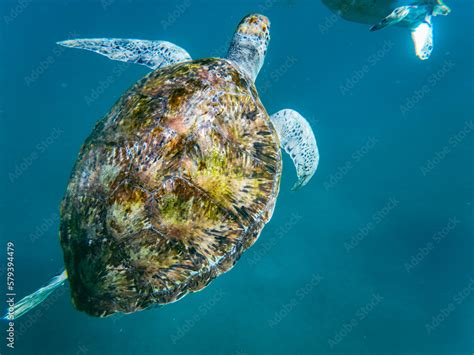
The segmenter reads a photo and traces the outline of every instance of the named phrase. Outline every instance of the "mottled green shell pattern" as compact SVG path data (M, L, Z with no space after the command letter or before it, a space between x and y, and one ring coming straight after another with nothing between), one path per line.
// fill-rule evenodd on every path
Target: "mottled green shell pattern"
M271 216L278 192L281 169L281 154L277 135L259 98L253 83L246 79L229 61L222 59L205 59L174 65L152 72L126 92L107 115L99 122L82 148L72 174L61 208L60 236L74 304L78 309L95 316L106 316L118 312L130 313L156 305L161 305L176 301L188 293L202 289L215 277L231 269L244 250L252 245Z

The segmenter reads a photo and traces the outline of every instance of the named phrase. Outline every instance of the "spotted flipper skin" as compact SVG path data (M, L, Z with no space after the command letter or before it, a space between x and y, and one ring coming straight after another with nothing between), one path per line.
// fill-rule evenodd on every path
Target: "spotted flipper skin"
M403 6L396 8L392 13L370 28L370 31L376 31L384 28L390 26L394 25L400 22L408 16L411 10L412 10L417 7L415 6Z
M135 64L144 65L154 70L160 68L170 65L191 60L191 56L182 48L169 42L163 41L142 40L134 39L119 39L100 38L96 39L77 39L58 42L59 44L66 47L83 49L95 52L105 56L110 59Z
M319 153L315 137L311 127L307 120L297 112L289 109L285 109L278 112L271 116L271 120L279 136L281 148L285 150L290 156L295 166L298 178L298 180L295 184L292 189L295 190L307 184L316 171L319 161Z

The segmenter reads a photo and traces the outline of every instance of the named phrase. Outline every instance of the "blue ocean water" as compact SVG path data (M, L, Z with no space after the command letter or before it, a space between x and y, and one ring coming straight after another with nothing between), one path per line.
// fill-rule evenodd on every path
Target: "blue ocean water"
M91 53L57 47L56 41L78 37L118 37L168 40L183 47L195 58L224 55L235 26L246 13L261 12L272 20L272 37L265 65L256 83L269 114L283 108L294 108L308 118L316 134L321 156L320 167L310 183L298 192L289 191L296 178L291 161L285 156L281 190L273 217L255 245L244 254L233 270L215 280L205 290L163 308L104 319L93 318L73 309L67 285L46 303L15 322L15 350L8 349L2 328L1 354L467 354L474 353L473 187L474 99L473 80L473 1L451 1L452 14L435 18L435 50L428 62L416 59L408 29L393 28L370 34L368 26L340 20L317 0L245 1L189 0L167 1L113 0L91 1L1 0L0 5L0 140L1 148L0 215L2 300L4 293L7 240L15 243L15 291L19 298L37 289L60 271L64 263L58 239L59 205L80 147L95 125L127 88L149 71L145 67L125 65Z

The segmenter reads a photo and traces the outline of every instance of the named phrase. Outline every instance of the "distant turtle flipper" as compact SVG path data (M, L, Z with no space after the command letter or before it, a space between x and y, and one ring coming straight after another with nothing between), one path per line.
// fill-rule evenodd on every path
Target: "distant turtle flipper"
M404 19L409 15L410 11L417 7L418 6L403 6L396 8L392 13L383 19L378 23L374 25L370 28L370 31L376 31L384 28L390 26L394 25L398 23Z
M449 8L439 5L435 9L435 11L426 6L402 6L395 9L392 13L370 29L372 31L376 31L403 21L410 27L415 48L416 54L420 60L427 60L430 56L433 49L433 32L431 19L433 14L443 14L447 15L449 12Z
M416 54L420 60L427 60L430 56L432 52L433 48L433 30L431 22L431 16L427 16L425 21L417 24L411 28L412 37L415 47Z
M132 39L99 38L97 39L77 39L58 42L58 44L66 47L83 49L95 52L102 55L106 56L111 59L131 63L144 65L154 69L181 62L191 60L191 56L182 48L169 42L163 41L159 41Z
M432 16L446 16L450 14L451 13L451 9L442 2L444 1L438 0L438 4L434 7Z

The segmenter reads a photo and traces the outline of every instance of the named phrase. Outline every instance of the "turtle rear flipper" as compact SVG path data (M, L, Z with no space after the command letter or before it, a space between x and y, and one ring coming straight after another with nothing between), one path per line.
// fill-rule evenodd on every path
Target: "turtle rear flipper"
M56 289L63 285L68 276L65 270L61 274L51 279L49 284L39 289L30 295L26 296L14 305L13 310L9 309L6 315L3 316L3 319L8 320L13 320L19 318L37 306L47 299Z
M149 67L154 70L162 67L181 62L191 60L191 56L182 48L169 42L163 41L158 41L130 39L97 38L99 39L77 39L58 42L58 44L66 47L83 49L95 52L111 59L129 63L144 65Z

